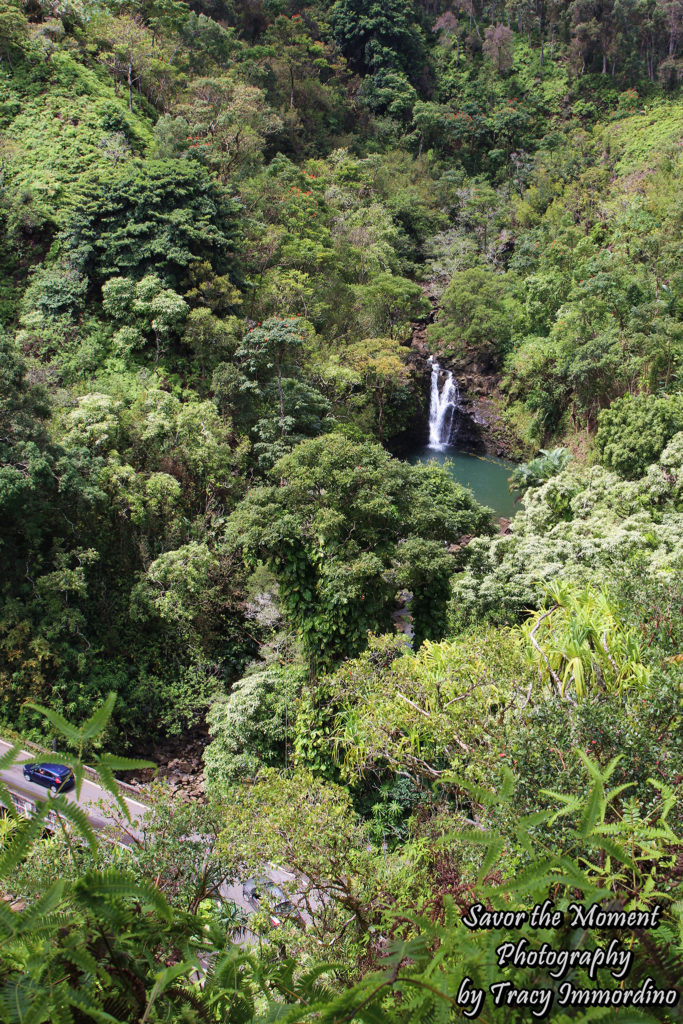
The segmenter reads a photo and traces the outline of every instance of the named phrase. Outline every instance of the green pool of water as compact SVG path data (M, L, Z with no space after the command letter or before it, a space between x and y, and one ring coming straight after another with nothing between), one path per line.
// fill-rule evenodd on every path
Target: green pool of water
M433 461L446 466L455 480L471 489L475 497L480 503L493 509L497 516L512 517L517 509L514 504L515 494L509 493L507 479L515 465L510 461L486 455L478 455L449 448L443 451L437 451L425 446L408 456L408 461L412 463Z

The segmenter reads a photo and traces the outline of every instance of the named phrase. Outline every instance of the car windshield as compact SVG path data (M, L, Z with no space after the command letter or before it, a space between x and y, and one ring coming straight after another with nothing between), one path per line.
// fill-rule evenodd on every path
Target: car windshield
M40 763L35 765L36 769L44 771L62 778L67 777L71 775L71 769L66 766L49 763Z
M287 898L285 894L278 886L273 884L267 887L266 894L271 901L287 901Z
M287 899L286 895L277 884L267 879L263 879L256 882L247 883L244 891L257 901L265 897L267 898L269 902L276 901L282 901Z

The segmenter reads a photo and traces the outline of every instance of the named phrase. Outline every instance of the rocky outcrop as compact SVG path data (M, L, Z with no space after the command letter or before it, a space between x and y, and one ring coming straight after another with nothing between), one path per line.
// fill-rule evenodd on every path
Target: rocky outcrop
M459 373L458 365L453 365L452 369L459 382L461 400L463 425L457 439L458 446L516 460L522 455L520 441L501 414L503 401L499 388L499 375L476 373L471 370Z
M208 739L202 736L191 739L183 739L177 743L155 748L147 758L155 762L156 768L136 772L124 773L126 782L143 787L156 780L165 782L173 795L182 800L200 802L205 801L203 751Z

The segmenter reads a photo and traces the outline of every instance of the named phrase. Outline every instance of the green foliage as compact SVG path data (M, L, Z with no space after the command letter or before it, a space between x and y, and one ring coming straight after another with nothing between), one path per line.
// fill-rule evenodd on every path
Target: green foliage
M20 52L28 36L28 25L27 20L18 7L13 4L3 4L3 8L0 14L0 46L2 50L3 59L11 63L12 55Z
M291 752L298 710L299 692L304 681L302 672L290 667L269 666L260 670L256 669L234 684L230 694L213 704L206 718L213 739L205 751L206 772L213 785L223 785L253 776L264 766L287 767Z
M0 1011L7 1022L17 1017L16 1010L24 1020L28 1011L36 1022L73 1018L73 1010L91 1019L129 1019L128 1014L143 1014L163 992L171 978L154 977L160 965L154 950L179 944L187 959L171 973L173 978L190 971L195 961L190 946L192 932L180 915L175 919L165 899L149 881L135 878L131 871L113 867L80 872L73 881L55 880L22 911L5 910L0 926L3 934L3 981ZM3 887L24 858L37 846L48 814L62 827L72 852L84 840L94 852L97 843L85 813L63 796L41 804L34 818L21 823L4 848L0 866ZM79 796L83 777L82 752L85 743L95 740L105 726L114 704L114 696L79 730L43 709L63 738L78 748L77 757L59 756L73 766L76 778L76 792ZM117 801L126 817L129 810L121 798L112 771L121 768L145 767L148 763L102 756L96 760L100 786ZM9 815L17 814L3 784L2 793ZM42 953L36 962L36 942ZM138 948L138 943L147 948L143 955ZM152 945L146 943L154 934ZM14 760L16 748L10 752Z
M234 281L240 277L235 251L238 235L236 220L237 204L220 185L212 181L200 166L175 161L147 160L144 164L134 163L122 170L94 176L81 187L78 205L59 237L61 250L94 285L102 285L111 275L129 275L137 280L148 274L157 274L170 286L182 284L193 266L206 260L216 274L230 273Z
M292 624L300 631L311 667L328 665L344 654L354 654L363 646L367 631L387 623L396 584L391 568L400 540L414 536L427 540L454 541L470 528L489 529L487 510L481 509L463 488L459 487L438 467L412 467L394 460L376 444L354 444L338 434L303 442L273 466L272 475L281 485L253 490L231 516L227 535L252 563L264 558L278 579L281 602ZM443 507L433 507L434 491L441 490L445 499Z
M584 755L581 759L592 788L588 798L553 794L564 806L555 814L532 814L518 821L516 841L526 854L525 870L512 873L504 868L501 882L494 872L505 864L504 844L496 832L472 828L443 838L443 846L456 839L482 851L478 893L492 909L529 908L534 902L543 901L551 887L554 908L566 912L573 901L585 905L603 899L613 905L614 892L622 892L625 907L652 907L656 898L670 900L670 894L656 890L653 873L657 863L670 862L671 851L681 843L666 822L675 797L667 787L660 787L661 799L651 817L642 820L638 814L619 814L619 792L607 788L616 763L602 769ZM355 1004L369 1014L364 1019L373 1020L368 1010L387 1006L389 1019L398 1022L454 1011L456 994L465 976L472 979L471 984L484 988L494 980L489 966L497 961L495 950L508 938L513 944L526 934L528 924L514 930L466 929L450 894L445 896L443 921L436 925L421 917L412 918L420 930L419 936L396 943L386 970L367 977L357 991ZM475 799L485 808L501 807L510 801L514 786L511 773L507 772L497 792L478 790ZM543 838L562 815L568 815L567 852L549 853ZM563 926L558 930L533 930L535 938L566 948L569 941L568 915L563 914ZM542 986L552 989L551 977L516 969L516 987ZM598 983L579 971L573 983L579 988L596 988ZM599 944L599 936L586 930L579 941L589 949ZM489 1008L486 1016L493 1020L506 1020L507 1007ZM549 1019L566 1020L563 1009L551 1006ZM643 974L642 954L636 952L638 977ZM347 996L339 998L335 1008L352 1005ZM600 981L599 985L616 988L616 981ZM660 978L672 977L666 968ZM656 1018L644 1013L643 1020ZM438 957L432 952L437 943Z
M157 1008L167 1019L181 1021L186 1007L240 1008L241 1020L255 1020L253 999L267 997L281 1016L335 1021L341 1011L393 1024L448 1004L466 974L482 985L496 977L485 966L503 939L524 937L529 927L468 930L448 891L439 894L441 911L437 918L409 911L401 902L415 898L401 876L400 858L376 856L343 790L300 771L285 779L268 770L254 786L230 790L229 802L172 813L172 804L157 796L134 867L90 865L72 839L66 875L32 896L24 909L3 913L3 1006L29 1006L37 1023L56 1019L71 1007L90 1018L124 1021ZM635 979L650 973L663 988L674 984L677 966L662 950L675 934L679 887L660 884L657 876L673 867L681 841L669 822L678 791L650 778L655 797L647 808L627 793L630 785L613 785L620 758L603 767L579 750L575 758L585 771L587 791L576 793L547 792L553 807L518 817L500 834L515 796L514 776L506 767L495 790L470 785L453 772L441 772L439 786L457 787L461 797L478 808L478 828L443 829L436 845L441 862L471 845L479 871L470 896L493 909L524 909L551 897L554 908L566 914L576 902L628 909L663 908L662 938L632 946ZM401 926L388 950L389 966L334 991L315 987L315 978L338 970L315 955L296 969L294 959L273 964L228 946L216 912L206 917L207 896L213 903L238 864L246 871L260 870L264 856L289 866L310 915L315 949L319 949L320 935L353 936L357 949L365 949L389 901L397 901L384 920ZM36 855L44 810L7 836L0 865L3 881L12 877L26 855ZM80 730L54 718L58 730L78 745L96 738L111 711L113 699ZM98 855L88 824L62 796L50 802L54 814L70 822ZM601 929L584 929L579 941L588 951L601 943ZM564 949L572 937L566 915L552 939ZM396 654L376 644L376 666L397 664ZM576 986L595 988L598 982L581 968L573 975ZM100 776L105 788L118 795L103 765L116 766L112 759L100 758ZM429 653L422 665L430 674L448 667ZM524 967L516 975L520 988L532 981ZM196 970L208 973L201 987L191 981ZM3 756L2 768L16 758L16 747ZM41 942L40 963L33 963L34 942ZM164 877L164 896L149 879ZM162 967L170 949L175 950L173 967ZM285 929L287 939L297 944L296 933ZM80 757L72 761L81 779ZM616 987L601 977L600 987ZM69 964L68 981L60 967Z
M521 704L507 719L501 741L504 762L512 766L518 777L512 817L539 806L539 793L545 789L560 790L574 785L576 769L571 750L576 746L604 763L621 756L613 781L616 786L628 782L633 784L631 794L637 798L643 808L652 809L658 796L647 780L652 774L669 785L674 784L680 768L682 755L678 724L680 712L678 690L680 682L662 667L641 687L635 687L620 696L614 693L609 698L597 687L576 705L572 700L558 700L555 691L535 692L527 705ZM482 778L491 782L500 763L492 756L482 768ZM682 817L676 809L671 818L678 825ZM541 802L544 807L552 805L552 799L544 797Z
M677 434L639 482L626 482L599 465L578 471L568 467L537 488L529 488L521 500L522 509L515 515L510 534L490 540L475 539L467 548L468 565L454 581L452 611L455 621L478 621L482 615L509 622L522 616L530 606L539 606L548 580L556 578L583 586L598 579L622 579L640 566L647 578L662 585L670 575L681 570L681 518L680 461L683 456L683 435Z
M642 156L644 163L655 166L642 195L634 196L633 178L615 172L624 129L615 125L600 136L610 152L615 173L608 183L587 152L583 159L588 168L570 171L571 182L558 180L557 156L553 171L549 160L539 160L528 182L527 199L541 215L539 225L523 233L509 267L528 273L526 304L530 332L508 358L508 391L513 398L521 398L537 418L537 436L541 439L552 436L569 426L595 428L599 414L612 401L629 394L676 390L681 358L681 327L676 295L680 286L674 269L680 219L671 187L675 170L668 156L654 151ZM578 223L584 224L584 237L576 232ZM659 283L665 278L671 282L662 289ZM565 159L563 175L569 170ZM657 457L654 448L648 458Z
M298 318L271 317L263 323L249 329L235 353L235 365L223 364L217 370L214 378L219 404L233 412L237 422L250 429L259 466L263 470L268 470L285 454L304 438L320 434L331 426L330 403L319 391L301 378L306 349L305 332L310 336L310 325Z
M58 318L61 314L73 317L83 309L87 288L87 279L66 261L54 264L41 267L34 276L24 294L23 303L25 311L25 322L37 313L41 319Z
M390 419L394 406L408 399L410 376L406 361L406 352L404 347L391 339L382 339L374 338L352 344L345 349L342 356L343 363L353 369L359 376L363 391L370 395L376 410L377 432L381 443L385 440L385 419Z
M412 537L399 547L397 554L397 583L411 593L410 608L414 644L417 649L425 639L439 640L447 630L447 607L450 594L450 580L455 568L452 554L437 541L426 541L419 537Z
M271 375L274 369L280 387L283 374L300 359L303 346L303 335L299 332L301 328L294 319L284 320L274 317L255 328L251 328L236 355L254 379L262 379Z
M513 296L513 288L507 278L481 269L462 270L454 275L442 298L442 315L438 323L430 328L429 335L433 341L450 353L460 357L467 348L473 348L486 366L497 366L506 352L519 315L517 304Z
M500 708L508 703L514 691L521 692L533 677L530 664L512 633L471 632L458 641L425 642L415 654L406 650L406 639L371 638L367 652L354 661L345 662L328 682L335 719L330 729L343 778L364 789L390 771L395 778L405 775L416 783L424 800L426 791L448 768L480 765L490 751L492 759L497 757L498 745L494 737L501 723Z
M615 400L609 408L599 414L596 444L604 464L630 479L641 477L649 464L657 460L670 440L683 429L683 395L657 398L656 396L629 396Z
M35 720L25 702L32 698L78 718L86 717L102 694L113 688L123 696L115 713L131 737L148 732L148 728L177 730L196 721L226 674L239 668L254 641L236 631L242 616L234 602L244 575L205 535L202 542L187 541L188 524L218 501L230 501L233 460L228 431L211 401L187 404L148 385L137 392L127 377L125 399L98 393L84 395L62 419L59 443L50 438L44 422L49 410L42 389L30 385L14 349L4 341L5 399L2 540L7 555L0 634L0 675L6 714L17 724L34 727Z
M533 650L540 680L554 688L559 696L566 699L570 693L580 702L593 689L620 693L629 688L643 688L649 682L651 671L644 663L638 637L620 622L614 605L604 591L596 593L591 587L578 593L556 582L548 593L547 601L553 603L529 618L522 628L523 634Z
M225 857L237 856L248 870L258 870L264 859L277 861L295 874L302 898L311 909L314 920L324 921L331 914L335 922L327 921L325 928L341 927L344 914L357 933L366 933L373 917L372 895L378 879L379 866L373 851L367 848L366 830L353 813L348 794L340 786L318 780L309 772L298 770L287 776L278 775L271 769L265 769L253 786L235 788L229 792L231 806L219 839L219 848ZM252 827L245 836L243 821L251 821Z
M565 448L559 447L550 451L542 449L538 457L527 462L517 465L508 480L510 491L525 491L530 487L537 487L563 470L571 459L570 453Z

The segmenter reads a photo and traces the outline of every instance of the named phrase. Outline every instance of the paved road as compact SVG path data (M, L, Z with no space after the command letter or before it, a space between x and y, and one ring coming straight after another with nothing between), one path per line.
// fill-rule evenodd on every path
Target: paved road
M111 795L94 782L84 779L78 800L74 789L63 794L68 801L78 805L85 811L92 826L99 830L111 825L113 818L120 817L120 811L114 815L115 803ZM43 786L24 780L22 763L40 760L50 763L51 754L42 755L22 750L19 755L19 763L15 764L8 770L0 772L0 777L12 792L35 803L44 802L48 797L48 792ZM124 795L123 798L131 816L131 831L134 833L148 807L140 801ZM13 744L0 740L0 754L6 753ZM107 813L107 808L112 808L112 815ZM59 755L54 755L57 764Z
M68 801L81 807L86 813L91 824L96 830L111 829L121 816L120 811L110 795L97 784L85 779L78 800L74 789L62 794ZM13 793L36 803L49 799L47 789L24 779L22 767L23 763L41 760L50 763L50 754L40 755L34 752L20 751L19 762L8 770L0 772L0 776ZM141 832L141 820L148 808L144 803L124 795L123 798L131 815L130 832L133 837ZM243 898L241 882L233 885L222 887L222 895L230 899L248 915L254 911ZM279 868L269 865L263 873L283 886L289 893L293 892L295 881L294 876ZM0 740L0 755L6 753L13 744ZM250 932L242 939L247 945L256 940ZM130 837L120 833L116 838L129 845ZM59 763L58 755L54 755L55 763ZM111 814L106 812L111 807Z

